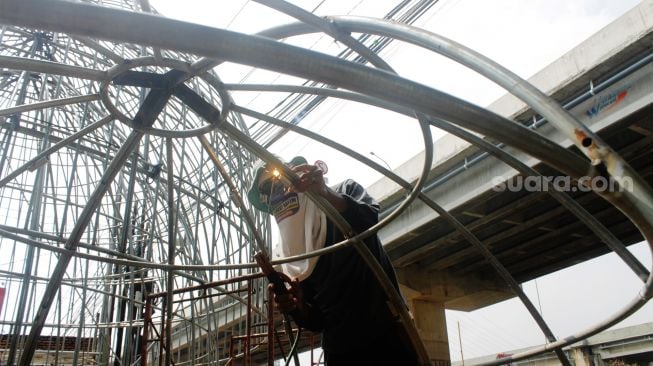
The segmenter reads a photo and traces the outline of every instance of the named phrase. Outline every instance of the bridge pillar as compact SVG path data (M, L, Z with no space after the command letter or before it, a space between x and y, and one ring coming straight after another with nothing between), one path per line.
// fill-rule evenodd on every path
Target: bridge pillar
M406 299L415 320L416 327L433 364L437 366L447 366L451 365L446 324L445 308L455 310L469 311L515 296L501 280L489 274L461 276L456 276L444 271L439 272L435 271L427 272L415 267L404 267L395 269L402 293Z
M426 348L429 358L434 366L448 366L451 364L450 359L447 330L446 326L445 311L444 303L415 297L411 299L407 298L409 307L413 315L418 333Z
M591 365L590 361L590 357L588 353L586 348L581 346L582 347L576 347L571 349L571 354L575 365L578 366L589 366Z

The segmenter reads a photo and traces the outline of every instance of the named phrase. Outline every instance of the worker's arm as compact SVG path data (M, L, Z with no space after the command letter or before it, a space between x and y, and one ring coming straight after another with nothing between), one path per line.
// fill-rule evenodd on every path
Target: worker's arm
M324 180L323 172L314 165L303 164L292 168L294 172L298 174L299 178L299 182L295 185L295 189L299 192L309 191L319 195L324 198L340 213L342 213L346 211L348 207L348 201L342 194L335 191L327 186Z
M359 184L353 180L348 179L338 185L335 189L343 198L345 202L345 210L340 212L345 219L352 227L355 232L361 232L366 230L378 222L379 205L373 197L369 195L365 189Z
M299 281L296 279L290 283L291 287L289 291L282 295L275 295L274 299L276 307L280 312L287 314L292 314L294 321L301 327L316 332L322 331L324 325L323 316L319 309L314 305L306 301L303 293L304 291ZM274 292L274 285L270 284L270 285Z
M310 191L319 195L326 199L352 226L355 232L361 232L376 224L378 220L379 205L373 197L369 195L365 189L359 184L353 180L349 179L341 183L336 190L327 186L325 183L322 171L313 165L306 164L293 167L293 171L299 175L299 182L293 187L299 192Z

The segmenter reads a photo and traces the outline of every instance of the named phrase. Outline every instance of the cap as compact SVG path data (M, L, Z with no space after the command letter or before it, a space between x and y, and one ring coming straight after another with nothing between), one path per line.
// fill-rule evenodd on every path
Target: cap
M270 213L270 209L267 203L268 199L267 194L261 193L259 190L259 181L268 166L263 160L256 165L254 172L254 176L247 194L249 202L257 209L264 212ZM289 167L305 164L307 164L307 160L302 156L295 156L286 165L291 166Z

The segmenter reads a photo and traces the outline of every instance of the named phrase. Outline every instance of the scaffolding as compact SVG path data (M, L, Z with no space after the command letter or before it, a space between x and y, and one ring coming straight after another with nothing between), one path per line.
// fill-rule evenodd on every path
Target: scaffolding
M157 17L147 0L110 0L74 3L39 0L0 0L0 226L0 276L5 300L0 312L0 362L8 364L192 365L270 362L274 359L273 337L282 323L270 310L266 283L253 260L255 253L271 251L270 219L255 210L242 198L250 183L252 170L258 160L281 163L265 149L291 131L343 152L389 177L406 190L406 199L377 225L362 233L354 233L335 211L318 197L310 196L351 239L305 256L319 255L351 245L365 258L394 302L402 301L362 247L360 239L378 231L418 198L449 220L490 263L530 311L550 343L537 350L496 361L503 364L539 352L555 351L562 364L570 364L560 348L611 326L645 304L653 294L651 274L602 225L561 193L556 198L598 234L645 282L641 295L612 317L579 334L557 340L514 279L470 230L421 192L433 158L430 126L435 126L468 140L519 170L530 170L499 147L468 133L467 129L523 150L572 177L607 174L619 180L625 177L634 182L633 190L619 196L597 191L636 223L645 238L653 238L653 198L650 187L599 138L532 86L472 50L409 25L431 8L437 1L401 1L382 18L320 17L283 1L259 0L261 4L294 17L298 22L269 29L254 36ZM415 117L423 133L426 157L421 177L413 184L359 153L299 126L301 121L329 97L369 104ZM379 53L393 40L411 43L446 56L477 71L521 98L575 142L587 158L573 154L525 127L443 93L395 75ZM219 68L224 62L278 73L285 77L272 85L224 83ZM346 47L326 55L276 40L316 33L332 37ZM284 94L269 109L257 111L238 104L231 93L247 90ZM426 353L407 313L399 315L423 361ZM317 344L309 334L303 342Z

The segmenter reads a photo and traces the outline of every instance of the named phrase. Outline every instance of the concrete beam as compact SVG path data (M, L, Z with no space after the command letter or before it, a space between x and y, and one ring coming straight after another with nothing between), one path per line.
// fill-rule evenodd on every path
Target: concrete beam
M514 294L501 279L496 276L486 275L482 277L475 273L462 276L454 275L446 271L426 272L414 266L397 269L397 277L405 296L410 299L444 304L447 309L469 311L514 297Z

